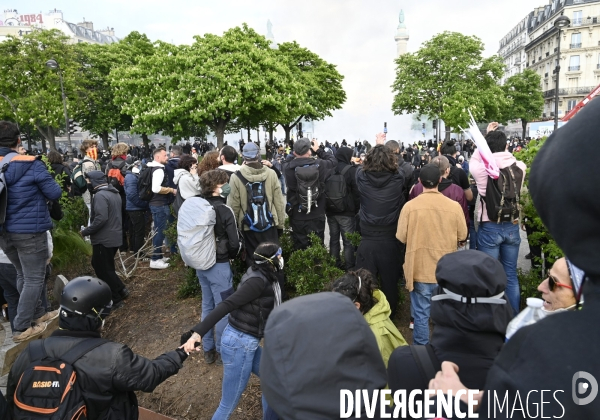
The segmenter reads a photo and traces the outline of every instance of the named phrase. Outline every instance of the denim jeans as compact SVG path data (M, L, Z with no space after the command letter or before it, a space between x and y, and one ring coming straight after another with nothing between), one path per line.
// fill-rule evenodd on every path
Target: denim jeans
M259 376L260 365L260 361L262 350L259 345L260 339L240 331L228 324L223 333L221 344L221 354L224 370L222 384L222 397L218 408L212 418L214 420L221 420L228 419L235 409L252 373ZM267 405L264 395L262 399L263 408L263 412L267 411Z
M154 230L157 232L153 238L152 242L154 250L152 256L152 260L158 260L163 258L162 247L165 237L164 231L166 230L167 224L170 214L170 209L169 205L165 205L161 206L150 206L154 224Z
M519 311L520 295L520 289L517 274L517 265L520 242L520 229L519 224L514 224L510 222L499 223L485 222L479 225L479 229L477 235L477 241L478 249L494 258L498 259L503 265L508 281L506 289L506 296L516 315Z
M4 297L8 305L8 313L12 330L14 333L14 320L17 314L17 309L19 301L19 293L17 287L17 272L15 268L12 264L8 264L0 263L0 286L4 292Z
M346 233L351 233L355 232L355 219L353 216L331 215L327 215L327 221L329 226L330 244L330 253L335 259L338 264L340 261L340 234L341 234L344 250L345 266L346 270L352 269L355 265L355 253L356 249L352 245L350 240L346 237Z
M414 281L413 285L414 289L410 292L411 306L411 314L414 319L413 342L414 345L424 345L428 344L430 335L429 330L429 324L431 297L433 292L438 285L435 283L423 283Z
M202 309L201 320L203 321L222 300L224 293L233 291L233 274L229 262L224 263L217 263L207 270L196 270L197 275L202 292ZM221 353L221 336L227 324L227 315L216 324L214 328L209 330L202 339L202 343L204 351L209 351L216 348L217 352Z
M285 195L286 194L286 190L285 177L282 175L280 178L280 182L282 193L283 194Z
M44 286L44 281L46 270L46 265L49 255L47 233L45 232L24 234L3 232L0 236L0 246L16 269L17 273L17 289L20 295L15 319L13 324L16 331L24 331L30 327L33 320L43 316L46 312L42 305L41 296Z

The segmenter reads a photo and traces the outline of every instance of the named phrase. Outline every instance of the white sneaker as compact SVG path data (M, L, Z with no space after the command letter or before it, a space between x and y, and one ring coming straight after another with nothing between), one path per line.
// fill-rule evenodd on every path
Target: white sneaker
M149 267L152 269L165 269L169 267L169 264L165 262L162 260L151 260L150 263Z
M170 257L163 257L161 260L166 263L168 263L170 259Z

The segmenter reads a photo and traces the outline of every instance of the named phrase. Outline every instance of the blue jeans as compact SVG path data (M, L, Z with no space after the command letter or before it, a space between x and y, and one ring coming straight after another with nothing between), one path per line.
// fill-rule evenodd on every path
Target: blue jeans
M26 331L31 325L33 320L43 316L46 312L42 304L41 295L43 291L46 271L46 263L49 256L47 232L22 234L3 232L0 236L0 246L16 269L17 275L17 289L20 295L16 315L13 324L15 331Z
M435 283L423 283L414 281L413 285L414 289L410 292L411 306L411 314L414 319L413 342L414 345L424 345L428 344L430 335L429 330L429 324L431 297L434 290L438 285Z
M17 314L17 309L19 301L19 293L17 287L17 272L15 268L12 264L8 264L0 263L0 286L4 292L4 298L8 305L8 313L10 320L11 328L13 332L15 331L14 326L14 320Z
M331 215L327 215L327 221L329 226L330 240L330 253L335 259L338 264L340 261L340 234L341 234L344 250L345 266L346 270L352 269L355 265L355 249L350 240L346 237L346 233L351 233L355 232L356 223L354 216Z
M233 292L233 277L231 268L229 262L224 263L217 263L207 270L196 270L197 275L202 292L202 309L201 320L203 321L223 299L223 294L228 291ZM209 351L215 349L220 353L221 343L221 337L227 323L227 315L216 324L214 328L208 331L202 339L202 343L204 351Z
M153 238L152 242L154 250L151 258L155 261L163 258L162 250L162 246L165 238L165 231L170 214L170 209L169 205L165 205L161 206L150 206L154 224L154 230L157 232Z
M519 311L520 297L520 289L517 274L517 265L520 243L521 241L519 224L514 224L510 222L499 223L485 222L479 225L479 229L477 235L477 241L478 249L494 258L498 259L503 265L508 281L506 289L506 296L516 315Z
M285 179L283 175L280 178L280 182L282 193L283 194L285 195L286 193L286 188Z
M228 324L223 333L221 344L221 353L224 369L222 385L222 397L219 406L211 419L216 420L230 419L229 418L235 409L252 373L259 376L260 366L260 361L262 350L259 345L260 339L240 331ZM267 404L264 396L262 399L263 408L263 412L267 411Z
M469 227L469 249L473 249L476 250L477 248L477 232L475 229L475 223L473 219L471 217Z

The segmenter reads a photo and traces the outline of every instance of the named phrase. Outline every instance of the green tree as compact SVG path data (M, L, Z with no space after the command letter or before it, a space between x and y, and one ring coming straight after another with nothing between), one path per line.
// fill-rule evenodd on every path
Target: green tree
M244 24L242 28L238 27L229 30L221 36L209 34L195 37L195 42L190 46L157 45L155 54L140 61L137 65L117 68L111 74L112 82L116 88L116 102L121 104L125 113L133 116L133 129L138 132L154 132L160 130L176 137L181 137L188 133L187 127L207 125L216 134L218 147L222 147L224 135L231 123L253 122L262 120L261 115L275 115L287 107L295 106L304 99L300 85L294 78L287 66L278 60L265 38Z
M432 119L441 118L445 122L447 129L446 137L449 137L449 128L457 132L460 126L465 127L469 119L469 109L477 121L497 119L508 103L498 81L504 70L504 64L498 56L482 58L484 46L479 38L454 32L445 32L437 35L427 42L415 53L403 55L397 59L396 79L392 87L395 95L392 107L393 114L412 113Z
M46 61L54 59L59 63L62 73L66 95L69 99L67 107L71 111L73 94L79 81L77 70L78 66L74 56L73 47L67 43L68 38L57 30L46 31L46 30L32 32L20 38L10 37L5 41L0 43L0 92L9 98L16 107L17 121L22 125L28 123L35 127L39 132L49 143L51 149L56 149L55 137L65 126L62 97L58 72L46 67ZM7 101L0 101L3 116L10 113L5 108L9 106Z
M530 69L526 69L521 73L514 75L507 79L502 88L511 104L504 109L503 116L504 121L520 119L522 124L522 138L526 137L526 129L528 122L532 121L539 118L543 112L544 102L543 94L541 88L541 77L534 71Z
M331 112L341 108L346 100L346 94L342 86L343 76L337 71L336 66L327 62L316 54L307 49L300 46L295 41L280 44L276 52L281 61L287 64L294 76L301 84L306 101L299 103L294 107L286 107L277 116L268 116L272 118L264 124L270 128L270 122L275 122L283 128L286 134L286 141L290 139L290 132L302 119L319 121L332 116Z

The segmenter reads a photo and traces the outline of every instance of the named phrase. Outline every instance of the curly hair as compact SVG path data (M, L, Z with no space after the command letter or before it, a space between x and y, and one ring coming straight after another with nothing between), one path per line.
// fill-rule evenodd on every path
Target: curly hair
M129 150L129 145L125 143L118 143L112 147L111 152L111 156L114 157L120 156L122 155L126 155Z
M87 140L83 140L80 147L80 151L83 156L85 156L88 149L98 145L98 141L90 139L85 139Z
M193 157L190 155L183 155L180 159L178 164L178 168L187 170L189 172L192 166L197 163L197 159Z
M219 152L215 151L212 151L205 154L202 160L198 166L198 175L201 176L205 172L213 170L218 168L221 163L219 159Z
M377 282L374 276L366 269L360 269L355 271L349 271L343 276L333 281L330 286L330 290L336 292L340 293L359 303L360 305L360 310L363 315L369 312L377 303L377 299L373 296L373 292L377 289Z
M398 172L398 169L396 156L392 153L391 149L383 145L377 145L368 152L364 160L363 169L366 172L389 172L394 173Z
M203 173L200 177L200 185L203 197L208 197L212 196L218 185L224 184L228 182L228 174L222 170L218 170L214 169Z
M47 155L48 161L52 164L61 164L63 163L63 159L62 155L58 152L54 150L50 150Z

